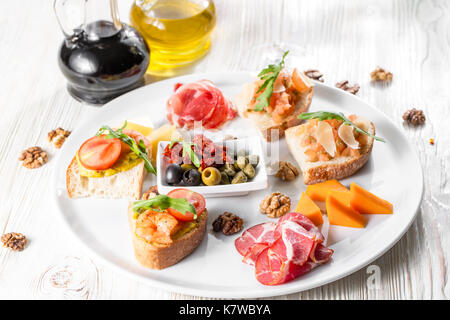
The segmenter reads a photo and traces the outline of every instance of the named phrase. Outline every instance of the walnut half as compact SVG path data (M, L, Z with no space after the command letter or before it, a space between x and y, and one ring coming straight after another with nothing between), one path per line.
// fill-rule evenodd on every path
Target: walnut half
M53 144L57 149L61 148L64 143L66 139L71 133L71 132L66 130L59 127L58 128L49 132L47 138L48 142Z
M1 237L1 241L3 244L3 246L11 249L15 251L22 251L27 243L27 239L23 234L14 232L10 232L10 233L3 234Z
M279 192L274 192L264 198L260 204L260 212L266 215L271 218L276 218L280 217L289 212L291 204L291 199L287 196Z
M277 172L275 175L275 177L279 178L285 181L291 181L295 179L299 174L298 170L295 166L288 162L282 161L279 162L279 167Z
M234 234L242 230L243 226L243 219L238 216L232 213L228 212L224 212L224 213L216 218L213 223L213 230L216 232L220 232L221 230L223 234L228 235Z
M32 169L40 167L45 164L48 160L48 155L41 147L35 146L27 149L22 152L18 160L22 161L22 165L27 168Z

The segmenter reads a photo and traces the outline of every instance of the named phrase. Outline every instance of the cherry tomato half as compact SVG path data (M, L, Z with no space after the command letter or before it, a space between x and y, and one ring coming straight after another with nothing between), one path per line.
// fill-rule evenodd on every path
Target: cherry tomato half
M200 214L205 210L206 203L204 197L198 193L192 191L187 189L180 188L171 191L166 195L173 198L184 198L195 207L198 216ZM194 218L194 214L190 212L186 212L185 214L171 208L168 208L168 213L172 215L177 219L181 221L192 221Z
M103 135L101 136L95 136L89 139L83 143L78 152L78 156L79 160L84 167L88 169L95 170L104 170L112 167L119 157L121 153L121 141L116 138L112 138L108 139Z

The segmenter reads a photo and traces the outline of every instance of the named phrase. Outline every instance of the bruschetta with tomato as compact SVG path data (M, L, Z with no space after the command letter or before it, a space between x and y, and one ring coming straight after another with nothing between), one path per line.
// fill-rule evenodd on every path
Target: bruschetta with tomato
M138 262L145 267L153 269L163 269L175 264L193 252L200 244L205 234L208 214L203 196L195 192L182 188L173 190L166 195L160 195L151 187L143 196L141 200L132 202L129 207L128 213L131 229L135 256Z
M139 199L141 194L143 181L147 172L157 174L149 158L151 154L151 144L139 131L125 129L126 121L123 127L116 130L104 125L96 135L85 141L79 149L67 169L66 176L66 185L69 197L74 198L88 197L107 198L118 198Z
M295 68L291 71L284 67L284 59L286 52L281 62L277 65L270 65L259 73L258 78L255 82L245 85L243 91L236 97L234 101L240 116L249 120L258 128L264 138L268 141L276 140L284 136L286 129L297 125L301 122L297 117L300 114L307 111L310 105L313 95L313 84L306 75Z
M372 151L374 140L385 142L384 139L375 136L375 127L373 123L363 118L353 114L348 117L341 113L336 113L324 111L317 112L305 113L299 116L299 120L307 120L304 124L290 128L286 132L286 142L291 153L299 165L302 171L305 184L313 184L333 179L342 179L352 175L362 167L367 162Z

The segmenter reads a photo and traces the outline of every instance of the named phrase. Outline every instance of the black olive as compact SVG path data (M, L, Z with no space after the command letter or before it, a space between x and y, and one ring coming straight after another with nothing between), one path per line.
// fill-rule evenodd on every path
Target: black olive
M201 182L201 174L198 170L194 169L190 169L190 170L185 171L183 175L183 182L188 186L198 186Z
M171 185L179 184L181 182L183 175L183 170L179 164L170 164L167 168L165 174L166 178L166 182Z

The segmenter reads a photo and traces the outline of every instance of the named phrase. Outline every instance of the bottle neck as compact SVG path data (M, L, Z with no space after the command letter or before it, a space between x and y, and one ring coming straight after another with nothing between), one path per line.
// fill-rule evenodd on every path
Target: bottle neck
M85 19L83 29L88 40L95 41L104 38L110 37L118 33L122 28L118 13L117 0L88 0L85 4Z

